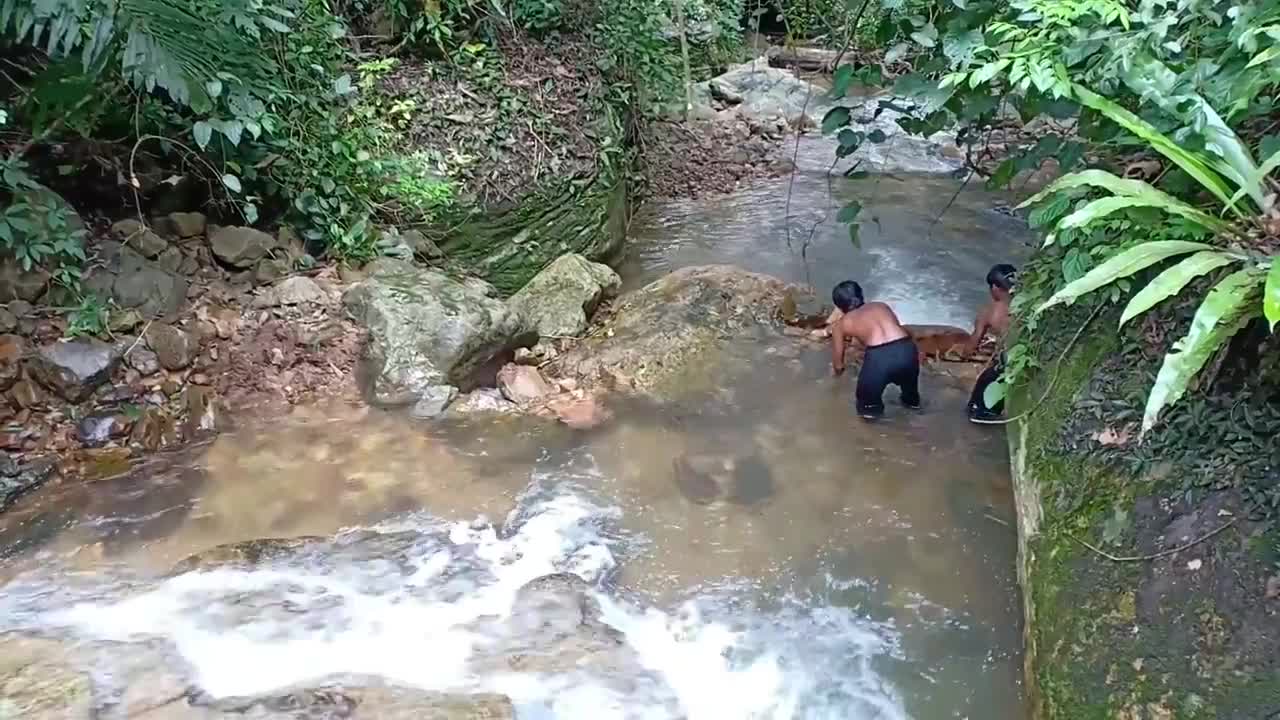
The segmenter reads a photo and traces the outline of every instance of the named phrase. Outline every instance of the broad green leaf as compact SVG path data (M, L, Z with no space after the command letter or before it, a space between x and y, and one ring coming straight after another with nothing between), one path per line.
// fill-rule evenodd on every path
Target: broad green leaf
M1200 95L1187 90L1188 85L1172 70L1162 62L1149 55L1140 54L1123 75L1124 83L1145 101L1151 102L1170 114L1193 126L1204 138L1206 148L1214 157L1207 158L1218 171L1241 187L1261 207L1262 191L1261 186L1250 186L1249 179L1255 174L1257 167L1248 147L1212 106Z
M1224 203L1230 203L1229 186L1222 176L1209 165L1204 158L1184 149L1151 125L1126 109L1076 83L1073 90L1081 103L1097 111L1146 142L1154 149L1179 166L1216 197Z
M844 98L848 89L854 80L855 74L855 69L852 63L839 66L832 75L832 87L828 95L831 99L837 99Z
M193 127L193 135L197 144L202 150L206 149L212 137L213 128L207 121L197 121Z
M1271 266L1266 278L1263 302L1263 310L1272 332L1274 332L1277 324L1280 323L1280 259L1272 257Z
M1147 206L1159 208L1192 221L1216 232L1225 230L1229 223L1197 209L1141 180L1123 178L1102 170L1085 170L1060 177L1044 189L1019 205L1019 209L1038 203L1059 192L1079 187L1091 186L1108 190L1118 196L1143 200L1123 207ZM1112 206L1104 204L1091 212L1099 212ZM1092 203L1075 214L1083 213ZM1111 207L1110 213L1121 208ZM1094 203L1111 199L1105 198Z
M1277 150L1258 167L1254 176L1250 178L1250 184L1254 186L1261 187L1267 176L1278 167L1280 167L1280 150ZM1233 207L1235 203L1245 195L1247 186L1239 189L1232 197L1228 205Z
M1254 56L1245 68L1249 69L1268 62L1274 59L1280 58L1280 45L1273 45Z
M1005 384L1002 380L997 380L988 385L984 388L983 397L983 402L987 408L993 408L1002 401L1004 400L1007 394L1007 388Z
M850 112L849 108L843 107L835 107L828 111L823 119L821 129L822 134L826 135L843 126L848 125L850 118Z
M839 212L837 216L837 221L841 223L849 223L854 221L857 217L862 208L861 203L855 200L843 207Z
M970 87L974 88L989 81L1004 69L1008 67L1011 61L1008 59L1001 59L984 65L971 73L969 80Z
M1121 196L1117 195L1092 201L1063 219L1057 229L1066 229L1084 226L1124 209L1139 207L1151 207L1184 217L1211 230L1222 227L1221 221L1171 197L1163 198L1131 196Z
M1110 258L1090 271L1083 277L1065 286L1036 309L1037 314L1052 306L1072 302L1077 298L1120 279L1127 277L1158 262L1174 256L1193 252L1215 250L1212 246L1201 243L1182 241L1152 241L1135 246Z
M224 174L221 179L224 185L230 190L235 193L239 193L242 191L242 187L239 178L231 174Z
M1154 427L1164 409L1174 404L1184 395L1189 383L1218 349L1232 338L1235 334L1257 311L1257 302L1261 276L1255 268L1238 271L1226 277L1212 289L1196 312L1186 336L1178 340L1166 355L1148 398L1143 418L1142 435Z
M1175 296L1193 279L1235 261L1234 257L1218 251L1203 251L1192 255L1160 273L1130 300L1123 313L1119 323L1121 328L1131 319L1141 314L1166 299Z

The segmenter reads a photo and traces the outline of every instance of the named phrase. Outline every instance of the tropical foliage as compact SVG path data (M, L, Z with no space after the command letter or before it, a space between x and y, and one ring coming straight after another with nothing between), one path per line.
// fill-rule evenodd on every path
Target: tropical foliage
M1280 317L1280 213L1276 172L1280 159L1280 4L1250 0L1138 0L1017 0L1008 3L955 1L938 3L908 20L914 27L891 52L913 57L914 71L895 81L895 94L912 100L909 108L893 100L883 105L911 113L898 121L905 131L927 135L954 126L971 159L1012 116L1025 123L1044 115L1057 120L990 171L975 162L973 171L987 174L990 186L1003 186L1052 158L1064 176L1026 202L1033 223L1047 230L1046 245L1062 255L1059 281L1032 304L1016 303L1024 323L1033 326L1040 311L1104 291L1114 301L1126 301L1120 325L1197 286L1196 279L1207 275L1213 283L1187 331L1169 349L1148 397L1141 428L1147 433L1184 394L1198 373L1246 323L1264 314L1273 329ZM849 112L837 109L827 116L823 131L839 133L839 154L850 154L868 138L850 126ZM1162 159L1154 176L1125 172L1126 164L1153 157ZM1011 348L1012 382L1030 359L1024 348ZM836 78L834 94L843 94L857 78L850 72ZM857 207L841 212L855 232ZM1004 386L994 385L990 400L1003 394Z

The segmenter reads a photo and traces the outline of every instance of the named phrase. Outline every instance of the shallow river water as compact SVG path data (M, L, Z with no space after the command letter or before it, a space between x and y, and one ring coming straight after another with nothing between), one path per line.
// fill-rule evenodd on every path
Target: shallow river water
M887 421L866 426L850 413L851 378L831 379L826 352L783 342L743 348L727 363L717 389L661 406L636 400L617 403L612 424L582 433L529 417L425 425L395 414L338 404L301 408L283 422L247 423L205 445L154 458L129 476L35 493L0 518L0 630L33 629L90 642L119 642L98 669L107 676L132 643L165 643L197 685L213 696L249 695L335 675L372 675L431 690L496 691L512 697L519 718L1025 719L1011 493L1003 434L963 422L966 382L935 372L924 377L925 411L911 414L892 405ZM870 296L892 301L906 322L966 324L985 295L982 278L991 263L1023 258L1025 229L990 209L1001 199L967 188L940 222L933 221L961 185L947 178L882 177L827 182L810 147L791 193L791 249L784 216L789 180L772 180L725 198L644 207L634 220L625 277L632 286L677 267L712 262L734 263L826 289L845 276L863 281ZM535 577L566 570L592 583L608 624L622 632L642 669L584 666L561 674L486 670L473 623L509 612L517 589ZM178 560L221 543L301 535L325 536L336 550L269 567L169 574ZM342 550L360 528L397 533L395 560ZM719 494L704 495L678 481L677 458L728 477ZM862 249L855 249L829 209L855 197L864 203Z

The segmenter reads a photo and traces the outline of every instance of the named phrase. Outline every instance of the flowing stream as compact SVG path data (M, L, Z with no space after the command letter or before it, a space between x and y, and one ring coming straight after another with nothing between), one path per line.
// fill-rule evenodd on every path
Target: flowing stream
M672 404L621 401L612 424L584 434L534 418L477 419L447 424L416 423L401 415L337 404L301 408L285 420L245 424L207 444L154 458L124 478L44 489L0 517L0 630L36 631L87 648L103 688L99 717L121 717L137 657L161 657L209 697L249 696L337 677L370 677L425 690L505 693L521 718L1025 719L1012 503L1003 434L963 421L966 382L935 371L923 378L926 410L865 426L850 412L851 379L830 379L827 353L781 342L740 348L709 390L701 389ZM983 277L989 264L1025 258L1025 228L991 209L1002 200L949 178L880 176L853 180L825 177L828 146L804 145L797 180L772 180L723 198L646 206L634 220L625 277L632 287L679 266L729 262L827 289L846 276L862 281L871 297L890 300L906 322L967 324L985 295ZM568 572L583 579L603 621L584 640L547 632L557 621L518 613L522 585L543 575ZM257 564L211 563L171 572L182 558L224 543L307 535L318 537ZM725 475L728 491L708 497L680 482L676 457ZM832 209L856 198L864 205L860 249L854 248Z

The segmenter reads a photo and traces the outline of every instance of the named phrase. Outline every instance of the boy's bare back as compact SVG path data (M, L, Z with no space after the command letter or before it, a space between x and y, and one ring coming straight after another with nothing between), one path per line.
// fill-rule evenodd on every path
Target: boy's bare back
M890 307L883 302L868 302L860 307L842 315L833 328L833 335L837 334L857 340L864 348L880 345L909 336Z

